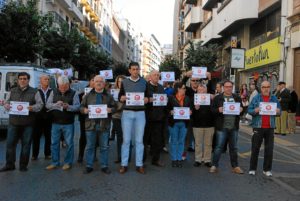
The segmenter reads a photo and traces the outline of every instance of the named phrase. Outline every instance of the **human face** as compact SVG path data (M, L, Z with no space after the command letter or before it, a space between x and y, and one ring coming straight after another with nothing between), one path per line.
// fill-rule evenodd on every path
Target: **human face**
M269 82L265 81L261 84L261 92L263 96L269 96L270 94L270 87L271 87Z
M25 75L23 76L19 76L18 79L18 84L20 88L24 88L28 86L29 84L29 80L27 76Z
M97 77L97 75L94 79L94 85L95 91L99 92L103 90L105 86L105 82L104 78L100 77Z
M116 85L119 90L121 88L121 84L123 80L122 78L119 78L117 81Z
M151 73L150 77L151 81L153 84L157 84L159 80L160 74L158 71L155 71Z
M70 89L69 88L70 85L68 83L66 84L59 84L58 87L59 91L63 94Z
M49 80L50 80L49 76L41 76L40 79L40 84L42 88L47 88L49 85Z
M139 66L131 66L129 70L129 72L131 76L133 79L137 79L139 76L140 70Z
M228 96L232 95L232 91L233 87L232 83L228 82L224 83L224 87L223 85L224 90L224 94Z
M207 88L205 87L200 85L199 87L198 85L197 92L198 93L207 93Z
M176 92L180 95L185 95L186 90L186 86L184 85L180 88L178 88L178 92Z
M222 87L219 83L218 85L217 83L216 88L217 93L221 93L222 91Z
M199 83L199 79L193 78L190 80L191 86L193 89L197 89Z

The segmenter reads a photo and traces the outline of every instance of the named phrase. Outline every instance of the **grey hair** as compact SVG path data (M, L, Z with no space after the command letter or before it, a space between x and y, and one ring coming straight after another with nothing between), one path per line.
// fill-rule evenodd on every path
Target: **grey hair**
M68 77L64 76L60 76L57 80L58 85L70 84L68 83L70 83Z
M96 75L94 78L95 81L98 77L98 79L101 78L102 78L103 81L106 82L105 77L104 77L100 75Z

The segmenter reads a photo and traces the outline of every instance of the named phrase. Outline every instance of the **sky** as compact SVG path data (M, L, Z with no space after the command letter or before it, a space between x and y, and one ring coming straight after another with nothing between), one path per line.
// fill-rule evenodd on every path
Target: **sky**
M138 29L145 35L149 36L153 33L161 45L168 44L172 44L173 40L173 18L174 6L175 0L113 0L114 4L114 11L122 14L120 15L126 18Z

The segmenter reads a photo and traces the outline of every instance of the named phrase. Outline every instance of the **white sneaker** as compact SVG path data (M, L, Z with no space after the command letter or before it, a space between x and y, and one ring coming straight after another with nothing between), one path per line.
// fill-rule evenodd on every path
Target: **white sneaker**
M268 177L272 177L272 175L271 171L263 171L263 174Z
M257 173L253 170L252 170L251 171L250 170L248 174L250 175L254 175L253 176Z

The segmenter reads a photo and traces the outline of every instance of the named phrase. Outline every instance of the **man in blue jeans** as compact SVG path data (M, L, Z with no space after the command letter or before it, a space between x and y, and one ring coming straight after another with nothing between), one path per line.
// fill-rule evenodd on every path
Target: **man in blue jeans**
M69 79L64 76L60 76L57 81L58 85L58 90L54 90L51 92L46 105L47 109L51 110L53 119L52 123L51 138L51 145L52 163L46 167L47 170L51 170L57 168L60 164L60 144L61 134L62 134L67 145L67 149L63 167L62 168L63 170L67 170L71 169L73 163L74 153L74 124L75 112L79 111L80 103L78 94L74 90L70 89Z
M139 64L136 62L131 62L129 65L129 69L130 77L122 81L121 88L119 94L119 101L125 103L129 98L126 93L144 93L144 100L140 100L138 95L135 96L136 100L128 100L134 102L134 104L125 104L121 120L123 133L123 141L121 153L121 166L119 171L122 175L127 171L131 138L132 134L135 136L136 156L136 171L142 174L145 174L145 170L143 166L143 161L144 147L143 140L145 124L146 123L145 116L145 104L147 104L149 95L148 94L147 84L146 80L139 76L140 70ZM143 105L135 104L136 102L140 102L143 101Z
M41 110L43 106L43 103L39 93L38 94L37 90L29 86L30 75L26 72L22 72L18 74L18 86L11 89L11 91L8 96L7 101L5 101L4 108L9 111L11 108L10 102L14 101L21 102L25 102L29 103L28 111L29 111L28 115L24 115L12 114L9 115L9 123L7 136L6 155L6 165L0 169L0 172L15 170L16 152L16 148L19 138L21 139L21 144L22 144L20 156L19 167L19 171L27 171L27 167L29 162L30 150L32 138L32 134L35 118L35 113ZM22 105L18 105L19 111L22 111Z
M243 174L242 169L238 165L238 147L237 143L238 139L238 134L240 115L235 115L223 114L224 106L223 108L224 102L231 102L240 103L240 114L242 111L242 107L241 98L232 92L233 88L233 83L227 79L223 84L224 92L216 96L213 101L212 106L212 110L215 116L215 124L216 146L213 156L212 165L209 172L212 173L216 173L218 170L219 162L227 137L229 140L229 147L230 159L232 168L232 172L238 174Z
M84 173L87 174L93 171L93 165L95 156L95 152L97 137L99 137L100 150L100 154L101 170L106 174L110 174L111 172L108 167L108 161L109 139L109 133L110 129L111 115L115 110L115 103L113 98L105 89L105 79L97 74L94 79L94 88L86 95L84 97L82 101L80 109L81 113L85 114L85 125L87 145L86 148L86 168ZM107 109L108 117L106 118L97 118L93 119L89 118L88 113L90 112L88 108L89 105L101 105L107 105Z

